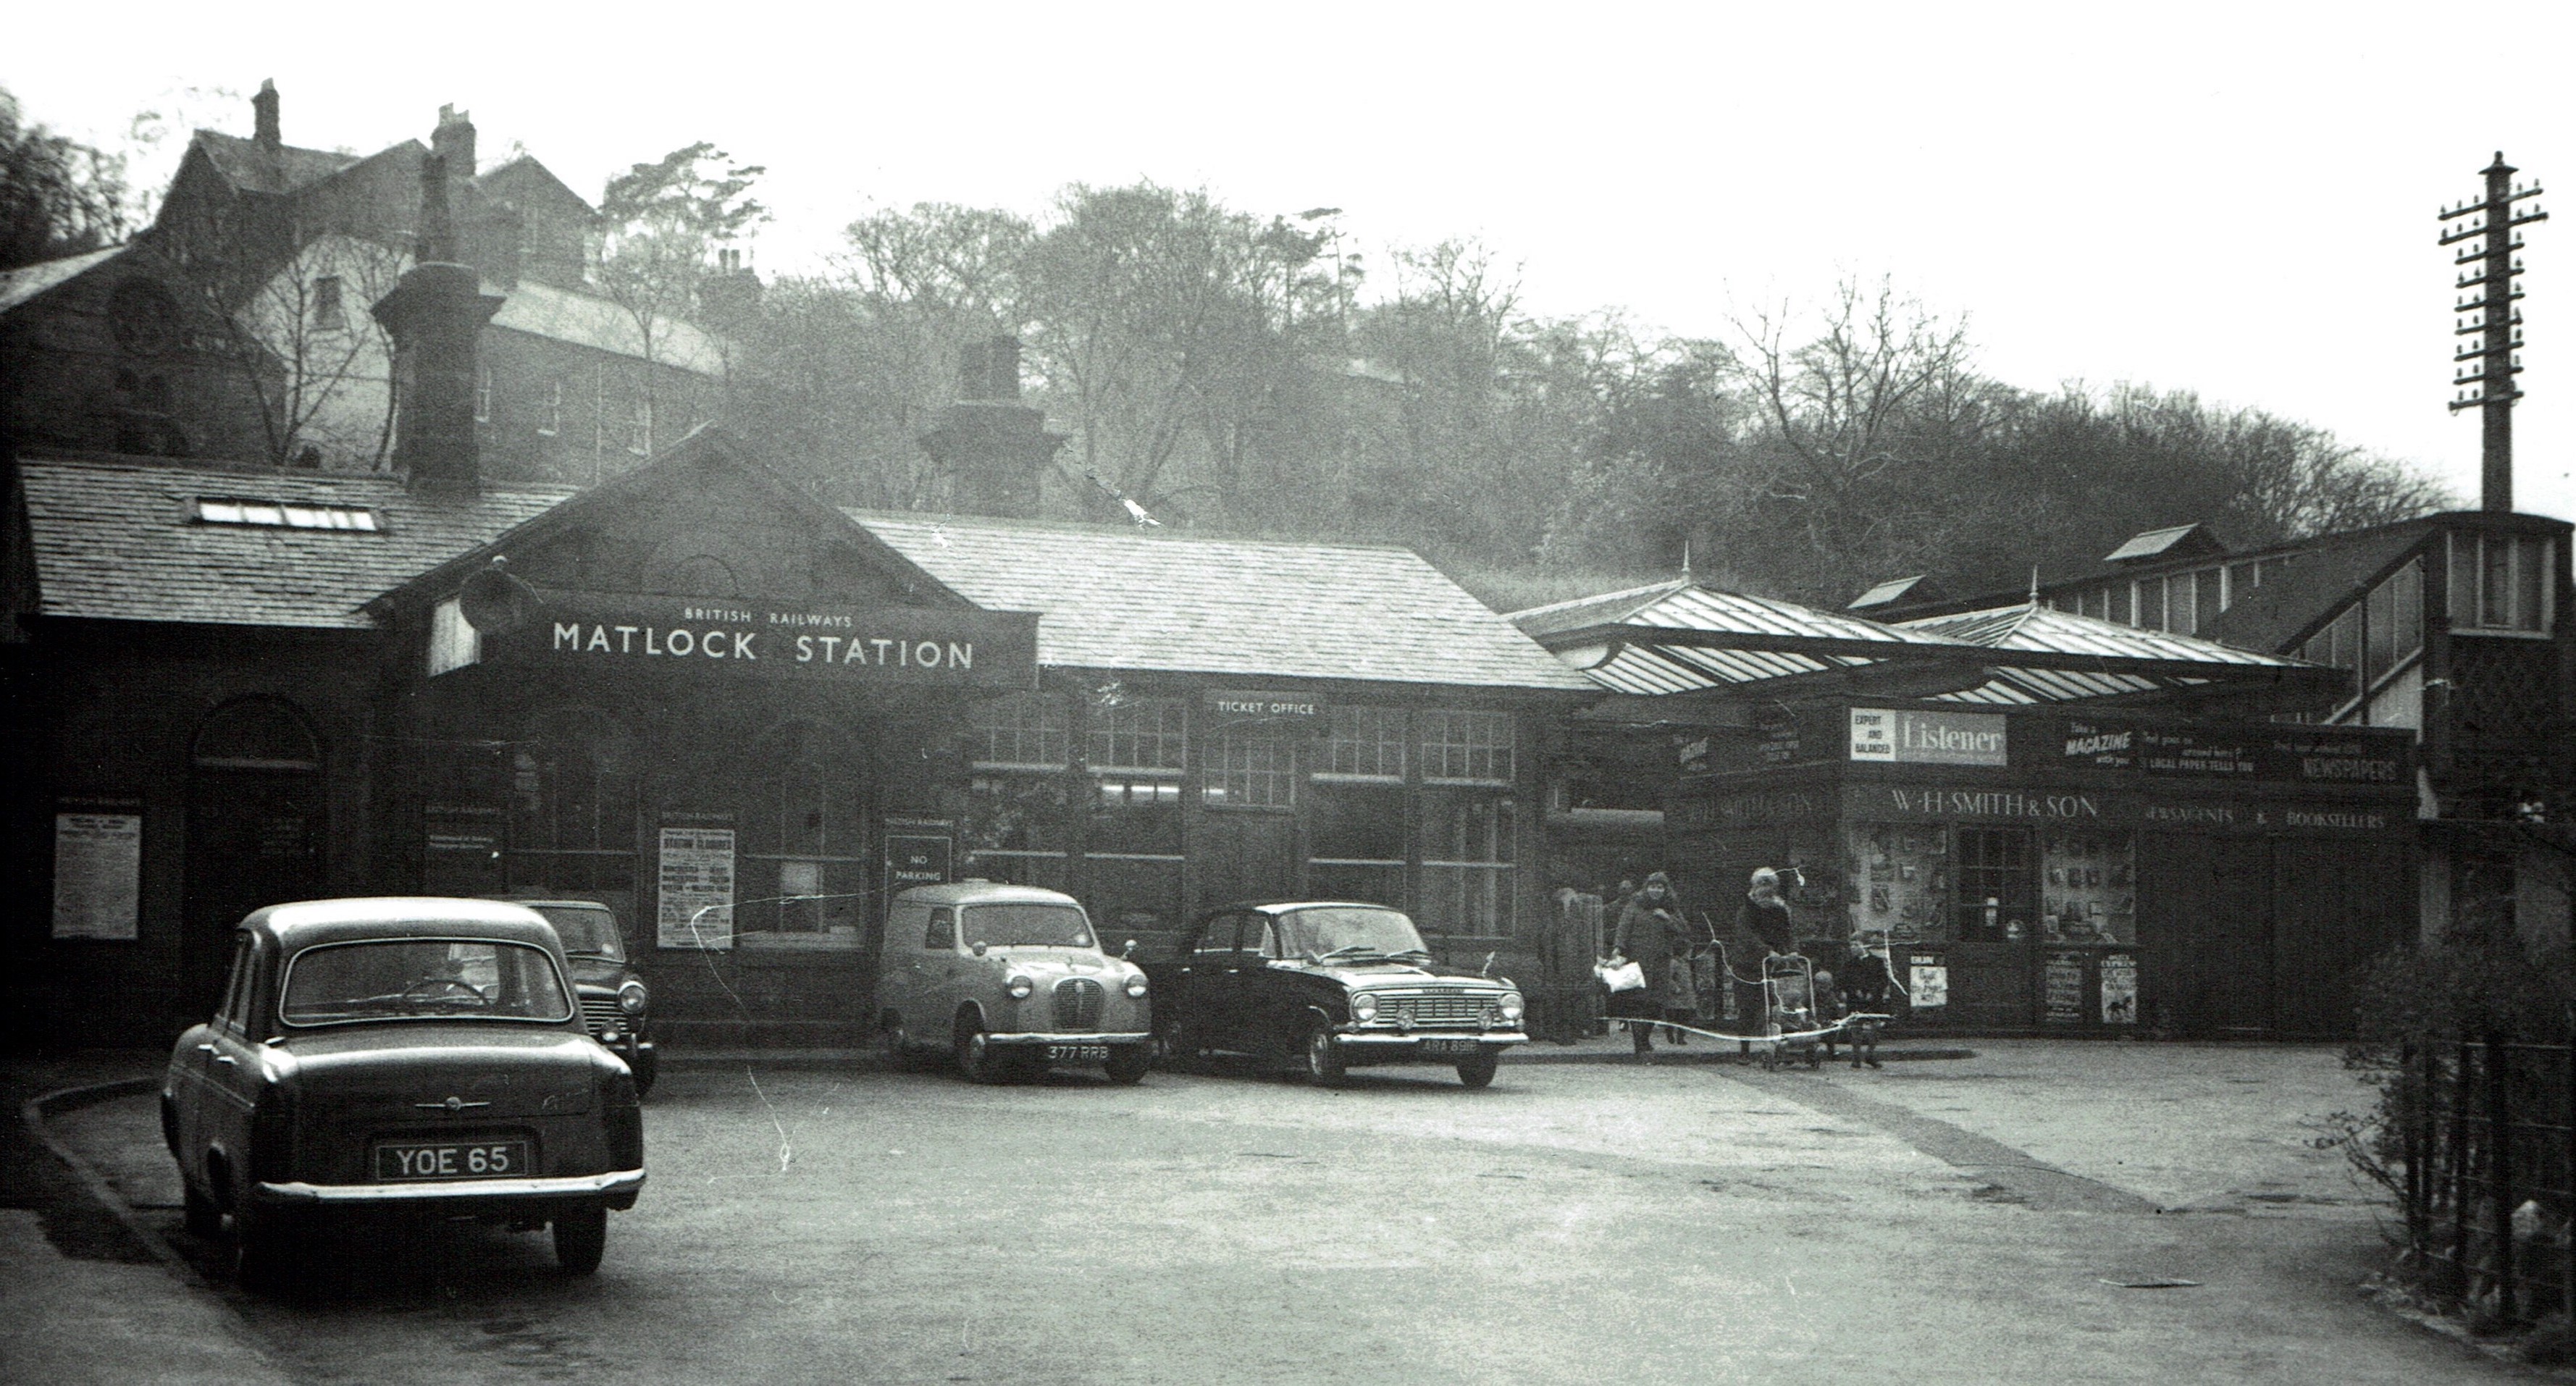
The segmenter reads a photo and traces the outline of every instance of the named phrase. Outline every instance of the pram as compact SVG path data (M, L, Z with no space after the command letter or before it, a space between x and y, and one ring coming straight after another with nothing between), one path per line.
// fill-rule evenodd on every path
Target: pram
M1820 1067L1822 1054L1820 1041L1833 1030L1819 1022L1819 1003L1812 964L1804 955L1772 953L1763 960L1761 978L1765 1004L1762 1033L1771 1043L1762 1050L1764 1068L1776 1069L1785 1057L1803 1055L1810 1068Z

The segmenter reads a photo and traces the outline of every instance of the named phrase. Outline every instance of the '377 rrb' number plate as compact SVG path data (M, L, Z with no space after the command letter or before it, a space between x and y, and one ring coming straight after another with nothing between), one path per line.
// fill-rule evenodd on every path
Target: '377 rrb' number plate
M1104 1061L1109 1057L1108 1048L1105 1044L1066 1043L1047 1045L1047 1058L1054 1062Z
M375 1146L375 1178L381 1182L445 1179L518 1177L529 1173L526 1141L486 1142L388 1143Z

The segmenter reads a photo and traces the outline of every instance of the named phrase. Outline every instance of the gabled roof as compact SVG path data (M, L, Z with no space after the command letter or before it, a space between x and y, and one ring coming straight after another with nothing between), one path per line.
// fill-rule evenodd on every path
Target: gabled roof
M511 288L492 322L495 326L639 360L645 359L645 342L632 315L613 301L524 278ZM722 376L725 371L725 341L682 319L660 319L652 352L658 363L710 376Z
M2108 564L2116 564L2223 554L2227 550L2201 523L2193 523L2142 532L2125 541L2102 560Z
M360 161L358 155L290 146L265 147L256 140L202 128L194 133L193 146L204 153L212 167L237 189L270 194L284 194L325 178Z
M128 247L120 245L0 271L0 313L4 313L122 255Z
M1993 648L2144 659L2193 660L2223 663L2287 666L2297 662L2208 640L2134 627L2039 606L2023 605L1899 622L1899 627L1935 637Z
M448 497L416 495L392 475L331 475L266 469L29 456L20 461L41 615L64 618L359 630L375 624L361 608L370 599L458 552L470 550L566 499L569 488L532 486ZM369 508L382 519L379 533L202 523L195 518L195 502L209 498L266 500L285 505Z
M475 187L488 195L498 196L515 185L542 191L577 205L586 213L596 212L591 204L532 155L522 154L474 178Z
M1506 618L1535 638L1598 624L1622 621L1660 600L1692 586L1690 578L1680 577L1649 585L1554 603L1507 614Z
M1594 691L1591 684L1411 551L1395 546L1254 540L1066 524L853 510L852 519L981 607L1039 612L1039 663L1082 669L1209 673L1256 678L1323 678L1571 692Z

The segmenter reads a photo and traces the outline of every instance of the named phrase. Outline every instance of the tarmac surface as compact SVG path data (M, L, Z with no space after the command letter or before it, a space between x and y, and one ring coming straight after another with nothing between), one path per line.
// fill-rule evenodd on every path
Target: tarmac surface
M1394 1374L1430 1379L1839 1380L1886 1374L1887 1334L1905 1337L1908 1379L2486 1380L2519 1374L2378 1311L2355 1292L2382 1252L2381 1206L2315 1138L2328 1114L2370 1102L2329 1047L2006 1041L1887 1046L1884 1071L1740 1066L1727 1045L1662 1046L1646 1066L1616 1036L1518 1051L1488 1094L1459 1093L1434 1070L1379 1070L1340 1094L1203 1066L1159 1075L1140 1088L970 1088L935 1075L887 1075L840 1053L672 1054L647 1114L655 1181L638 1212L615 1219L600 1290L548 1279L539 1238L497 1238L432 1287L451 1307L423 1316L402 1291L301 1305L245 1297L177 1226L177 1185L150 1111L160 1055L102 1054L0 1060L0 1078L23 1111L0 1147L0 1379L32 1381L285 1382L549 1378L610 1372L633 1379L1198 1380L1187 1345L1007 1301L961 1323L942 1316L980 1238L1085 1190L1029 1189L1032 1162L1071 1161L1121 1225L1095 1249L1048 1248L1064 1272L1138 1283L1144 1317L1246 1308L1309 1275L1385 1283L1377 1298L1309 1308L1355 1345L1317 1360L1310 1325L1239 1314L1224 1378L1281 1382ZM1397 1217L1434 1248L1488 1227L1527 1259L1481 1281L1421 1247L1358 1265L1317 1249L1371 1243ZM1041 1346L1086 1343L1109 1367L1071 1371ZM923 1169L920 1155L968 1131L979 1153ZM1350 1187L1352 1170L1414 1193L1391 1203ZM1670 1351L1663 1339L1730 1343L1727 1355ZM1951 1299L1964 1320L1924 1332L1927 1311ZM938 1253L890 1265L906 1233ZM821 1288L866 1284L864 1314ZM1452 1300L1410 1282L1430 1259ZM1491 1304L1497 1292L1531 1298L1517 1315Z

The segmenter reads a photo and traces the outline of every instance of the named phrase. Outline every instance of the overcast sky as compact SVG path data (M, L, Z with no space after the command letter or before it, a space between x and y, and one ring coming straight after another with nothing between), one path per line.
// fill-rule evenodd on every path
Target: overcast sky
M1235 207L1265 215L1333 205L1374 261L1389 247L1475 235L1517 266L1527 307L1550 315L1617 306L1648 330L1722 336L1732 313L1784 298L1814 303L1843 275L1886 276L1939 312L1967 315L1985 372L2020 386L2133 381L2280 412L2424 466L2476 504L2476 411L2450 417L2453 271L2434 213L2474 194L2495 150L2546 186L2576 188L2576 131L2563 64L2575 12L2565 5L1730 5L1117 5L1097 3L786 6L739 0L681 7L500 5L120 6L112 23L73 5L16 16L0 77L36 121L101 140L189 88L280 87L288 142L368 151L429 132L442 102L472 111L486 162L521 144L587 196L623 166L702 138L767 167L777 217L754 251L764 269L812 267L847 221L872 207L936 200L1040 212L1066 182L1205 184ZM2519 509L2576 518L2576 215L2528 229L2526 400L2516 411ZM206 123L248 134L247 100L207 106ZM2474 84L2490 68L2510 78L2501 95Z

